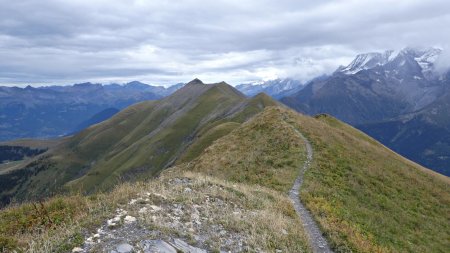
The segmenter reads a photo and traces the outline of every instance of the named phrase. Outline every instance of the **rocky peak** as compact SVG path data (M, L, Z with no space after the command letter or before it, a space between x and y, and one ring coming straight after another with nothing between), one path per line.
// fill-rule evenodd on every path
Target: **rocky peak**
M205 85L200 79L196 78L186 84L186 86L199 85Z
M388 50L384 52L374 52L357 55L353 61L346 67L342 66L335 71L349 75L355 74L362 70L373 69L377 67L382 66L389 71L401 70L406 68L407 71L417 71L422 72L424 76L430 76L434 69L434 63L441 54L443 50L436 48L416 48L408 47L398 51L392 50Z

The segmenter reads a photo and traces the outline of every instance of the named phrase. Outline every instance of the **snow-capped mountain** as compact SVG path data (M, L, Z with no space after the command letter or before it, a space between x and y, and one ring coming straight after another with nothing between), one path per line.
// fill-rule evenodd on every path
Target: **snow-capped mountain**
M407 64L413 67L418 66L424 77L431 78L434 71L434 63L442 53L442 50L437 48L406 48L399 51L392 50L388 50L382 53L376 52L361 54L357 55L355 59L346 67L341 66L337 71L348 75L357 74L359 71L371 69L381 66L388 66L393 69L403 66Z
M277 79L268 81L248 83L237 85L236 88L247 96L253 96L261 92L263 92L271 96L276 98L281 96L281 94L286 95L292 94L299 91L302 87L303 89L303 85L300 81L289 78L283 79Z
M395 151L415 161L446 175L450 175L449 163L450 141L450 117L448 117L450 92L450 71L444 72L438 71L435 66L443 55L442 50L433 48L423 49L406 48L399 51L388 50L382 53L370 53L358 55L348 66L339 68L332 75L325 79L312 81L300 91L290 96L282 98L281 102L301 112L312 115L326 113L345 121L361 129Z

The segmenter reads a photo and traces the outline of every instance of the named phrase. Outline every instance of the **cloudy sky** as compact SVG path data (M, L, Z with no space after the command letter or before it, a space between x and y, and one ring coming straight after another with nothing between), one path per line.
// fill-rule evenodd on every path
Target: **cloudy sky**
M318 75L332 72L340 65L348 64L357 53L390 49L399 49L406 46L437 46L445 49L450 39L450 2L446 0L345 0L341 1L265 0L218 0L212 1L184 0L124 0L120 1L106 0L24 0L18 1L0 0L0 84L6 85L47 84L67 84L86 81L109 83L135 80L164 85L188 81L196 76L207 82L226 81L233 84L286 77L292 77L305 81Z

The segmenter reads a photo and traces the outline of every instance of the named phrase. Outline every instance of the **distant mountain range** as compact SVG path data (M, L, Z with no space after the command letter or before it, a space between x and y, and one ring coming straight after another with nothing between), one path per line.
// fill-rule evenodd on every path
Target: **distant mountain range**
M392 50L357 55L349 65L339 67L333 74L318 77L306 83L289 78L241 84L234 87L247 96L251 97L263 92L298 111L311 115L326 113L334 116L364 131L395 151L419 163L446 175L450 174L450 120L447 112L450 111L450 74L438 72L435 65L442 55L442 50L435 48L407 48L397 51ZM105 85L85 83L68 86L55 86L35 88L0 87L0 141L21 138L48 138L74 134L90 126L108 119L127 106L141 101L160 99L171 94L182 86L181 83L167 88L149 85L136 81L123 85L115 84Z
M49 138L69 134L80 130L80 126L87 127L90 119L99 113L107 109L120 110L130 105L140 101L160 99L172 93L184 84L179 84L166 88L159 86L152 86L140 82L134 81L124 85L114 84L106 85L87 83L76 84L71 86L56 86L40 87L36 88L29 86L25 88L11 87L0 87L0 141L22 138ZM99 118L91 122L98 123ZM103 119L106 114L103 114Z
M63 187L74 187L90 192L100 189L111 189L120 179L130 179L150 177L177 162L184 161L189 161L194 158L216 139L228 133L268 106L278 104L264 93L249 99L227 83L219 83L206 85L196 78L166 98L154 101L146 101L132 105L99 124L88 128L72 136L61 139L57 149L53 149L38 161L31 163L24 162L24 167L16 171L17 175L4 179L10 181L0 191L22 198L29 196L39 196L49 194L53 191L60 191ZM35 181L34 179L42 177L46 174L45 179Z
M370 53L358 55L349 65L340 67L330 76L323 80L313 81L301 90L290 96L282 97L282 102L298 111L312 115L323 113L328 113L365 131L389 147L409 158L444 174L450 175L450 140L449 135L450 123L448 114L450 110L448 93L450 88L449 73L443 74L436 71L435 63L442 54L442 50L434 48L422 49L407 48L398 51L389 50L382 53Z
M304 86L300 81L289 78L279 79L257 82L241 84L236 86L236 90L237 89L247 96L251 97L259 93L263 92L275 98L279 98L293 94L301 90Z

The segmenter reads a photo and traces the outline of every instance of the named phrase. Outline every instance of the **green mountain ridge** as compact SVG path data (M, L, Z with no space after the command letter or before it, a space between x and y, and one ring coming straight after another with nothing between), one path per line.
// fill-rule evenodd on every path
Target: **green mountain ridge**
M24 172L25 178L18 186L3 192L22 200L66 190L68 194L43 201L40 209L32 204L12 205L0 211L0 247L39 251L44 248L57 252L69 252L76 246L83 246L87 237L113 217L117 210L126 210L145 228L167 237L183 238L197 247L205 247L211 251L224 250L219 232L212 235L211 243L206 245L195 239L202 230L173 229L174 221L163 223L164 215L174 215L173 209L183 206L185 212L192 207L202 211L207 220L200 221L207 227L222 226L226 234L238 233L251 250L294 252L311 252L302 221L297 215L287 194L306 159L305 144L296 131L301 132L313 146L313 158L308 170L303 175L303 185L299 193L300 199L309 210L335 252L445 252L449 247L450 179L403 158L362 132L330 116L323 114L312 117L299 114L279 104L263 93L248 99L226 83L204 84L196 79L171 96L159 101L142 102L124 110L105 122L92 126L78 134L61 140L58 145L12 172ZM181 219L181 226L194 217L190 215ZM46 215L40 216L41 209L46 210ZM90 193L87 197L75 192ZM8 179L4 173L0 178Z
M15 172L19 174L21 170L30 171L34 175L25 180L22 176L17 178L22 182L11 189L3 189L3 193L21 199L49 195L62 190L73 190L90 192L110 189L120 181L150 178L158 173L163 169L172 165L182 156L185 161L193 158L214 140L234 129L238 125L253 116L267 106L277 104L272 99L262 94L249 99L232 87L223 82L215 84L203 84L200 80L195 79L170 96L158 101L147 101L133 105L120 112L110 119L99 124L90 127L71 137L64 139L59 145L43 155L38 160L25 165ZM209 140L199 139L201 132L210 135ZM39 165L46 164L44 168Z

